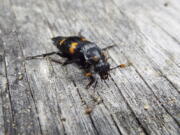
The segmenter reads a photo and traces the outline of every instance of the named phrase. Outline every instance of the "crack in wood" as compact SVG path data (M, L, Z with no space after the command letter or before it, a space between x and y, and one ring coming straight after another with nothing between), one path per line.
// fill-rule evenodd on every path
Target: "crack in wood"
M24 61L23 65L25 73L23 73L27 75L24 75L26 76L26 80L28 85L31 97L33 101L33 105L34 103L36 113L38 114L38 110L36 105L34 97L31 86L30 85L30 84L27 74L26 67L25 63ZM16 34L18 41L20 49L22 56L23 59L25 59L24 52L23 54L22 48L18 35L17 31ZM40 126L40 133L43 135L43 133L40 121L39 117L37 117L39 128Z
M122 93L120 89L117 85L113 78L110 76L112 81L114 82L114 84L118 89L124 99L124 100L133 114L136 120L140 126L143 130L143 131L146 135L150 135L150 132L140 121L131 107Z
M88 115L95 130L97 135L99 135L99 133L96 127L92 117L90 113L89 115ZM86 101L84 101L80 93L78 88L76 88L76 89L81 100L81 102L85 102L86 108L87 107L89 106L87 104ZM73 83L75 87L77 86L74 80L72 80Z

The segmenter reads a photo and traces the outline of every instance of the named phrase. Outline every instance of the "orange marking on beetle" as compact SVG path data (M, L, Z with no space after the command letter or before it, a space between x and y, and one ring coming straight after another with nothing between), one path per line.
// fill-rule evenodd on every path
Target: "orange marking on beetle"
M78 43L76 42L72 42L71 45L70 49L69 47L69 52L72 54L74 54L75 50L78 45Z
M92 76L92 73L90 72L86 73L85 72L85 76L89 77Z
M60 41L60 45L62 45L64 43L65 39L64 39Z

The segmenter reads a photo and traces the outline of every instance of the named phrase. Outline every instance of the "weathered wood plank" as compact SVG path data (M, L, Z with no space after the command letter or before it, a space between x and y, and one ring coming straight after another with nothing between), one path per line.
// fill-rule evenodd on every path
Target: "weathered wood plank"
M41 65L40 69L45 66L47 66L45 63L43 66L43 61L39 63L38 61L37 61L33 63L31 62L28 64L25 63L25 66L29 83L37 110L37 114L39 118L40 124L42 130L42 134L64 134L63 126L61 121L59 117L57 116L59 115L56 106L56 101L50 99L54 99L54 93L50 94L52 93L46 94L50 91L48 90L54 90L50 88L52 87L45 87L48 85L44 85L47 83L43 75L38 74L37 71L39 72L39 68L38 70L39 65ZM36 50L40 53L44 50L42 49L41 51L40 46L40 42L38 42L38 38L40 38L36 35L39 34L38 31L38 26L41 30L45 28L39 26L42 26L40 24L42 23L35 23L32 21L37 21L41 22L41 18L32 18L30 21L27 15L28 13L30 16L34 16L32 15L34 12L34 15L38 15L37 13L32 11L32 14L30 14L32 6L30 8L27 4L25 7L21 7L21 1L14 1L13 4L13 9L15 13L16 17L16 21L19 41L21 48L20 52L21 51L33 51L29 48L35 46L37 46ZM45 73L43 68L40 73ZM22 15L19 13L23 11Z
M175 42L165 33L159 29L155 26L152 26L152 22L148 18L143 15L137 15L136 16L136 22L141 31L137 32L138 33L144 33L142 34L152 40L156 38L156 42L151 44L149 42L148 45L142 47L137 50L129 49L126 51L124 51L130 61L133 61L134 66L135 66L137 71L139 72L146 82L152 89L160 101L167 110L171 112L172 117L175 117L179 124L179 116L180 110L179 106L180 106L178 101L180 100L179 91L176 87L174 89L174 85L169 82L167 81L169 81L166 76L170 76L172 73L175 77L179 78L179 73L176 72L180 70L178 69L177 64L174 64L174 62L178 63L180 54L179 49L180 51L180 49L179 45ZM121 46L122 50L126 50L126 46ZM173 61L170 56L175 56ZM156 60L160 59L161 63ZM158 37L158 34L162 35L160 36L162 37ZM178 82L178 79L177 81L173 80L173 82ZM144 42L143 44L147 44L147 41L146 43ZM162 53L160 54L157 56L158 53ZM145 12L140 12L141 14ZM137 17L141 16L141 18ZM132 44L134 43L130 43L128 44ZM161 84L163 84L163 88L162 86ZM175 72L173 73L170 72Z
M78 98L76 94L73 94L73 97L71 97L71 91L74 85L70 86L70 88L66 87L61 81L57 79L53 72L54 72L52 66L45 61L39 60L41 61L27 61L26 65L27 69L28 76L33 92L34 98L37 103L40 120L42 128L44 134L57 134L61 133L72 134L97 134L89 118L84 113L84 108L81 104L80 98ZM14 3L13 8L17 16L18 26L25 26L19 29L20 33L22 34L21 39L23 43L23 50L26 55L36 55L31 52L38 54L40 53L39 50L44 51L45 50L42 44L48 46L47 40L49 37L48 29L46 27L43 22L39 21L43 19L40 13L35 10L41 7L37 8L38 4L41 6L42 2L38 3L31 1L28 1L31 3L31 7L21 8L21 0L20 3ZM30 18L35 14L38 18L31 19L29 25L24 23L28 17L25 17L27 12ZM25 14L20 14L23 16L18 16L22 9L25 13ZM41 36L45 39L43 41ZM28 30L28 33L25 31ZM33 49L36 48L36 50Z
M164 6L165 1L155 0L145 2L141 0L118 1L118 0L109 1L81 0L76 1L66 0L55 0L49 1L37 0L17 0L11 2L3 0L0 10L4 14L0 16L0 26L2 39L5 43L0 49L0 56L5 55L0 63L3 68L0 69L0 84L2 104L7 106L7 110L4 106L0 110L0 124L5 124L0 133L6 133L13 134L17 133L34 134L75 134L79 135L84 134L112 134L133 135L142 134L172 135L180 134L179 128L180 118L180 97L179 93L180 87L180 71L179 66L180 50L179 43L180 39L179 34L179 17L176 11L180 10L177 0L170 1L168 6ZM113 70L109 80L104 82L99 81L98 85L94 91L93 87L86 91L85 86L89 80L82 76L82 71L73 65L69 65L64 67L51 62L47 59L40 59L29 61L23 61L24 55L27 56L50 52L57 49L52 44L50 40L51 36L64 35L62 36L75 35L82 29L84 36L96 42L102 47L116 43L118 47L109 50L111 66L121 63L131 63L127 68ZM84 113L87 107L93 108L90 114ZM30 112L20 113L20 112L29 108L30 105ZM33 125L28 128L28 123L32 121ZM173 25L172 29L167 26ZM12 127L16 124L16 128ZM3 18L7 15L6 19Z
M9 9L9 1L0 1L2 2L0 6L1 7L0 10L2 14L0 16L1 20L0 23L0 27L1 45L1 49L0 47L1 55L1 63L0 67L1 73L1 77L0 81L1 85L1 98L3 106L2 110L3 112L3 121L1 121L4 125L3 124L4 130L1 131L3 135L4 134L14 134L14 129L12 124L13 122L12 110L11 106L11 102L9 89L7 75L7 71L6 66L7 68L6 61L4 47L5 44L2 38L5 35L11 32L12 30L7 27L13 23L9 20L8 22L8 18L5 17L10 16Z
M5 37L3 38L6 43L5 48L6 56L5 54L6 59L7 77L9 86L8 86L10 94L11 106L13 117L13 121L12 125L15 130L15 133L19 133L21 134L25 133L30 134L40 134L40 128L38 120L36 116L36 108L34 104L33 98L31 94L31 89L28 84L24 67L22 59L23 57L21 53L21 51L19 47L19 44L16 31L15 33L13 32L12 34L7 37L3 36ZM11 55L6 55L9 54Z
M25 134L23 133L30 134L41 134L39 124L36 113L36 108L35 108L33 99L29 85L27 81L26 75L22 58L23 57L21 52L17 35L16 31L15 18L11 8L9 6L11 5L9 1L6 1L3 9L1 13L5 14L4 15L8 14L8 18L7 16L5 20L2 15L1 17L4 21L1 21L2 25L6 24L6 27L3 27L2 35L3 44L5 53L3 57L5 57L5 63L7 84L6 88L4 87L2 95L3 103L5 107L4 112L4 118L6 122L5 123L5 134Z
M102 23L97 26L95 31L96 31L97 34L98 32L102 34L100 35L103 35L102 28L101 26L105 25ZM174 122L172 118L171 117L172 122L172 124L173 122L176 127L173 132L175 132L176 134L177 130L175 129L178 129L175 122ZM162 132L166 133L167 132L172 132L168 129L164 128L164 132L163 130ZM106 25L105 24L106 28L109 28L109 31L113 29L113 27L110 27L110 28ZM131 35L130 33L132 32L131 28L129 32L127 30L127 34L130 34L129 38ZM147 87L146 84L143 84L143 80L142 80L139 78L142 82L141 82L144 87ZM160 108L162 108L159 110L163 109L158 101L157 100L157 105L158 103ZM153 115L154 115L157 113L155 112L159 112L158 111L157 107ZM163 110L162 113L164 113L168 115L169 116L166 112L167 111ZM127 23L128 25L128 20L121 20L121 21L125 21L123 22L127 21ZM116 35L120 33L121 32L117 33L117 32L113 34L115 35L116 33ZM153 97L152 97L155 101L157 99ZM118 24L120 24L122 23L118 21ZM167 123L167 125L172 125L169 123ZM153 94L149 88L150 91L149 92ZM148 102L151 102L150 98ZM153 128L156 130L157 127ZM160 130L159 134L161 134L161 132ZM138 83L140 81L138 80L137 80ZM134 82L136 85L136 81ZM117 18L119 17L114 16ZM138 74L135 75L139 76ZM137 94L134 95L138 96ZM94 6L95 8L97 7L95 6ZM94 20L95 22L97 21L95 20ZM108 22L108 20L105 21ZM127 35L126 35L127 37L129 36ZM129 81L132 82L132 81L133 80ZM144 101L146 101L145 98ZM159 125L158 122L157 125ZM108 5L109 7L109 2ZM104 13L103 15L105 16ZM118 26L117 24L116 27ZM86 7L85 9L87 9ZM75 22L71 22L73 23ZM70 24L72 25L74 24ZM127 28L127 24L126 26ZM128 40L127 38L126 40ZM142 97L144 97L143 95ZM154 120L153 122L155 122ZM148 125L147 123L146 125ZM151 129L150 127L149 129ZM100 29L97 29L98 28ZM133 38L133 35L132 36Z
M79 16L78 15L78 17L79 17ZM73 23L74 23L74 22L73 21ZM72 23L72 25L73 25L73 24ZM97 32L97 31L96 30L96 32ZM165 113L166 113L166 112L165 111ZM172 119L172 121L173 121L173 120Z
M4 125L5 124L4 121L4 116L5 118L3 111L3 98L2 96L4 96L3 92L4 92L6 85L6 81L7 83L6 79L5 64L4 53L3 42L1 38L0 40L0 96L1 94L0 98L1 96L0 100L0 134L3 134L5 132ZM5 104L4 107L5 109Z
M153 7L149 7L148 9L146 5L144 8L140 2L134 1L137 5L138 9L135 7L131 6L129 9L129 5L123 5L123 8L125 16L129 18L134 23L133 26L138 28L135 33L143 38L143 40L139 39L139 41L143 42L144 45L142 47L148 57L156 64L158 69L162 72L163 75L167 77L172 84L176 87L179 92L180 88L180 83L179 85L180 79L180 71L179 66L180 60L179 62L180 54L180 47L178 42L173 37L177 38L177 40L179 39L178 35L179 35L179 25L175 15L175 19L171 18L173 17L169 15L168 14L163 12L163 13L159 10L154 11ZM176 34L172 37L163 30L161 29L166 29L173 30L173 28ZM121 7L120 3L118 7ZM170 29L169 26L173 26ZM172 34L174 33L172 32L168 32ZM161 14L157 13L160 12ZM115 3L118 4L118 2Z
M123 88L124 86L126 90L131 87L131 89L127 91L129 92L122 91L123 94L126 98L131 97L130 99L134 101L129 101L129 100L126 102L130 102L130 105L134 104L131 102L137 102L132 107L136 114L138 118L141 122L144 127L145 128L146 128L149 134L167 134L168 132L173 134L177 134L179 132L178 129L178 123L172 119L172 117L176 117L178 122L179 108L178 103L178 101L174 103L172 103L170 98L173 97L173 98L177 96L178 95L172 95L167 91L164 93L162 93L154 90L164 90L161 85L157 87L158 83L157 84L158 75L156 71L154 74L156 77L156 84L152 84L150 80L148 82L147 86L143 85L144 78L142 81L141 75L139 78L139 74L146 75L142 74L143 70L139 73L137 69L135 68L136 69L131 68L133 69L126 71L127 70L122 71L121 77L125 79L118 80L117 78L117 74L116 76L112 75L115 81L118 85L120 89L125 89ZM167 125L173 125L174 131L171 129L166 129ZM118 57L117 55L112 55L112 57L117 57L122 60L123 56ZM128 76L129 78L128 72L130 72L133 77L130 77L127 81ZM163 79L160 84L162 83L165 84L169 84ZM162 99L162 98L166 97L162 95L167 95L167 99ZM156 133L156 129L159 129L160 126L162 130L158 130ZM136 105L139 104L139 107L136 108L135 105ZM150 79L150 76L144 80L149 79ZM170 114L166 112L167 110L171 113ZM164 111L163 107L167 108ZM173 111L171 111L168 109L173 109ZM139 90L142 92L138 93L138 91ZM137 82L139 83L133 83L135 82L133 81ZM143 109L140 111L141 107ZM155 123L151 125L150 123ZM162 103L164 106L162 106L161 107ZM129 79L133 78L133 80ZM167 89L169 88L165 89L165 90L169 90ZM177 93L175 89L174 92L176 92ZM143 97L143 93L145 94ZM154 94L156 95L154 98ZM175 100L179 100L178 98ZM148 113L147 117L146 113ZM142 63L137 63L140 64ZM151 73L152 75L152 70ZM144 110L145 112L142 111Z
M121 132L123 132L123 134L139 134L140 132L143 133L141 128L137 123L135 118L134 118L132 113L131 112L128 108L126 104L124 104L123 109L127 108L126 109L126 110L128 113L130 115L125 118L128 120L127 121L126 125L121 124L122 121L125 121L121 119L121 117L125 117L123 114L125 113L122 113L122 115L123 116L119 115L119 120L116 120L117 123L116 124L118 123L119 129L121 129ZM58 9L57 4L58 6L58 4L53 2L53 1L48 3L49 5L50 11L46 12L44 12L46 16L50 16L51 19L48 19L50 25L53 25L55 18L63 18L63 13L62 15L60 14L59 13L61 13ZM86 103L89 107L89 103L91 105L89 102L93 100L91 97L85 90L81 89L81 87L84 88L84 85L81 85L84 83L74 80L76 84L77 85L78 85L79 92L82 96L82 93L83 95L82 97L85 102L88 102ZM105 129L106 125L102 126L102 125L103 124L95 122L97 123L94 123L100 131L98 132L106 134L107 133ZM99 116L99 114L93 113L92 115L92 119L96 119L93 121L98 121L100 120L96 120ZM106 110L103 106L95 108L95 111L101 109L99 110L103 110L102 113L107 111ZM74 71L78 73L77 69L75 68L76 69L72 68L74 69L69 71L68 70L69 74L74 74ZM134 122L134 126L133 124L132 128L130 122L128 125L129 120ZM60 70L59 68L56 73L61 75L59 76L61 76L64 74L60 73L59 74ZM57 33L58 29L57 30L51 29L53 33ZM111 101L112 105L115 102L118 104L120 103L118 101ZM54 14L50 14L52 10L53 12L54 10ZM110 88L106 87L106 91L107 90ZM99 128L100 126L105 127L103 128ZM63 32L59 31L59 33L62 33L63 35ZM123 100L119 94L119 99L121 98ZM112 99L117 99L114 97L112 97ZM111 109L110 107L108 111L112 110ZM68 84L70 82L66 82L68 86ZM56 17L52 18L53 15ZM61 6L60 3L59 4L59 6ZM104 98L106 98L105 96L104 94ZM89 97L89 101L88 98L85 97ZM59 11L58 13L55 12ZM132 117L131 118L130 116L132 115ZM131 119L127 119L129 118L129 116L130 118ZM76 77L75 77L76 79L78 78ZM86 84L88 83L86 82L85 82ZM83 94L82 92L80 91L83 91ZM66 78L68 77L63 77ZM121 107L120 104L119 106Z

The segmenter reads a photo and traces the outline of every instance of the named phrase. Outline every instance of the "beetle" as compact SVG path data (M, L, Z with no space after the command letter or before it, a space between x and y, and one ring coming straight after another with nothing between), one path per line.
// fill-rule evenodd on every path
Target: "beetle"
M68 64L75 63L81 67L85 72L85 76L89 77L90 79L90 81L86 87L87 88L88 88L94 83L96 79L94 76L94 74L99 74L100 78L103 80L109 79L108 78L110 69L111 70L120 67L120 65L117 66L113 68L110 68L110 65L107 60L109 60L108 59L105 53L106 50L115 46L116 45L112 45L102 49L97 46L96 43L92 42L88 40L83 36L79 35L80 36L71 36L65 37L67 36L61 36L53 37L52 39L53 43L58 49L58 51L56 52L52 52L44 54L33 56L26 57L26 60L34 59L34 58L50 56L51 55L56 54L62 57L67 59L64 63L61 62L51 58L50 60L54 62L62 64L64 66ZM97 84L97 80L96 82L95 86Z

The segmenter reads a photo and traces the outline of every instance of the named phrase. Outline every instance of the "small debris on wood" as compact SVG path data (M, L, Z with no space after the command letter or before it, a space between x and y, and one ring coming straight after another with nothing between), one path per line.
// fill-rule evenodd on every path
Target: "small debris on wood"
M138 135L144 135L146 134L142 132Z
M176 98L170 98L168 102L169 104L173 104L176 103Z
M148 110L150 108L148 104L145 104L144 107L145 110Z
M166 1L166 3L164 3L164 6L167 7L169 5Z
M82 99L81 101L83 106L84 105L86 104L84 100Z
M133 64L133 63L129 61L127 65L128 66L132 66Z
M87 107L85 110L85 114L89 114L94 110L90 107Z
M99 97L94 97L92 96L94 103L95 101L98 105L99 104L103 102L103 99L102 98L98 96Z
M164 121L169 122L171 118L170 117L169 115L165 114L162 115L162 116L164 120Z
M66 121L66 118L62 117L61 120L62 121Z
M18 73L18 80L22 80L23 78L23 74L22 73Z
M16 126L16 124L14 123L12 123L12 127L15 128Z

